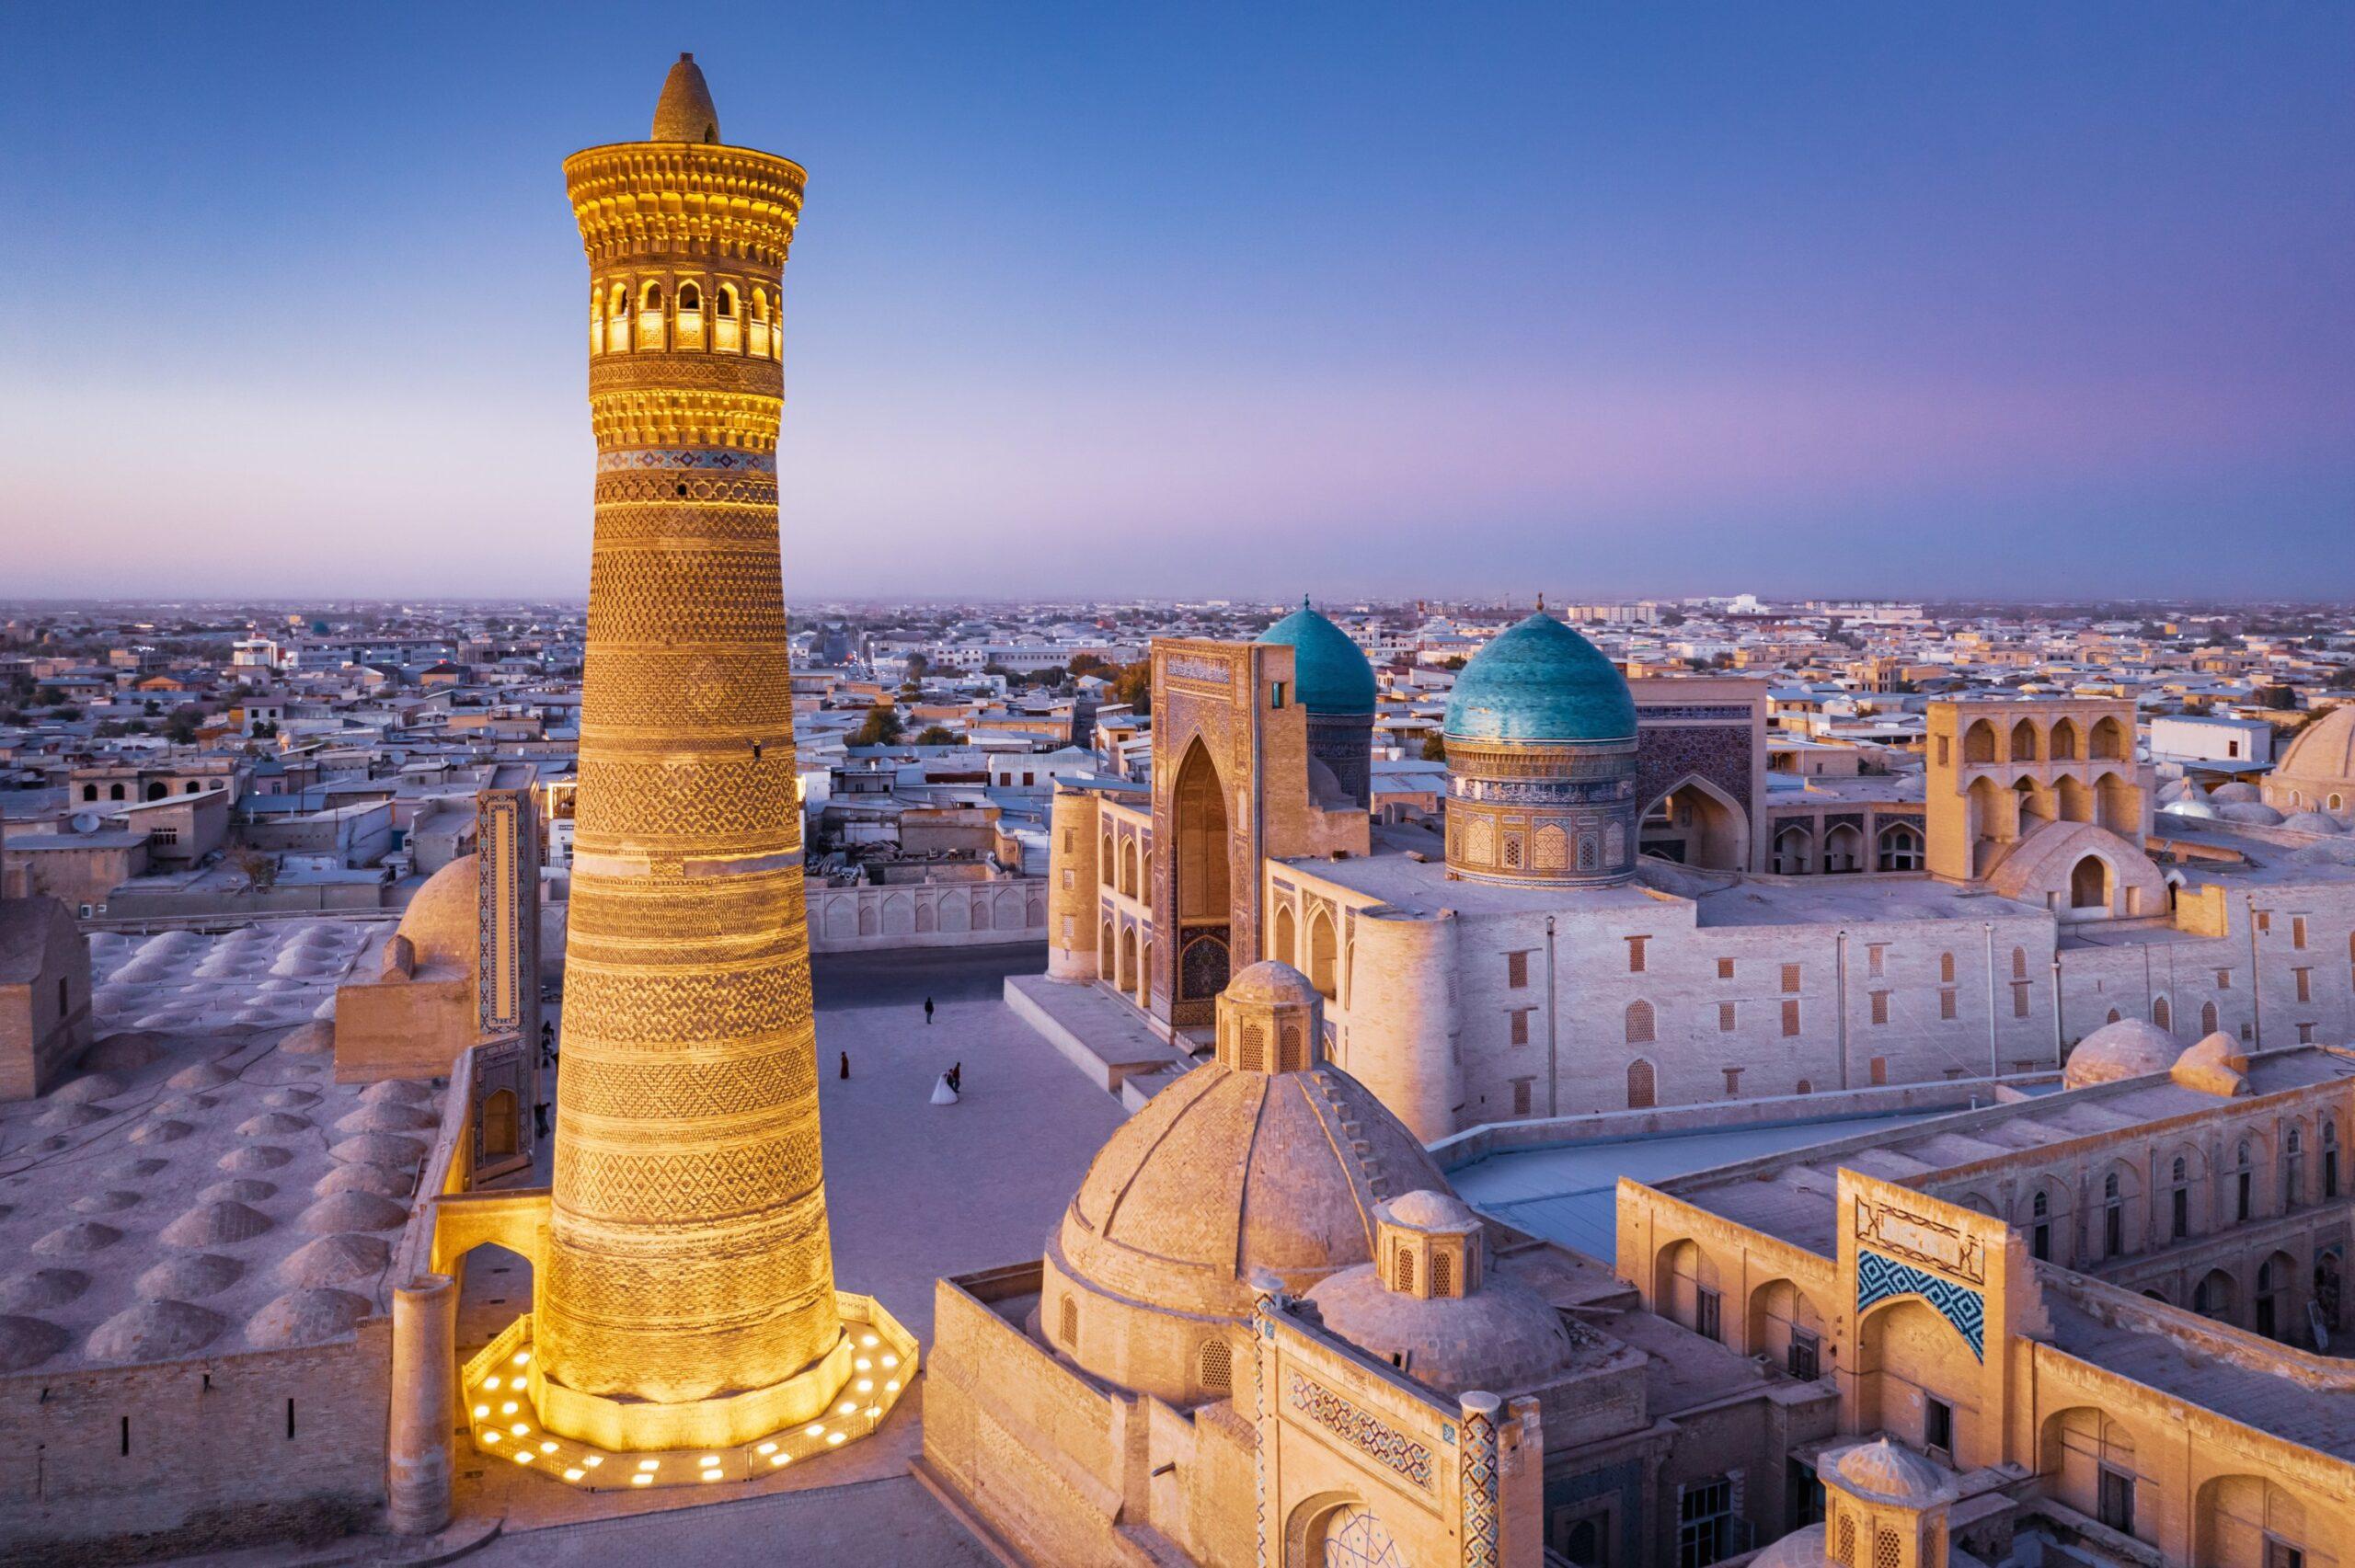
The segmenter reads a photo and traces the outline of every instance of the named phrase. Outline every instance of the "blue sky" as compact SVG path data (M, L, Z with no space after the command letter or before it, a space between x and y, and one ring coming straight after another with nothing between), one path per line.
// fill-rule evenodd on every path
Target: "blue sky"
M1550 592L1560 600L1683 592L2091 594L2355 593L2355 6L108 6L12 8L0 68L0 263L24 312L0 349L0 593L580 593L587 581L590 462L580 324L586 278L557 165L576 146L638 137L679 49L705 64L729 139L788 155L811 172L789 272L782 525L788 594Z

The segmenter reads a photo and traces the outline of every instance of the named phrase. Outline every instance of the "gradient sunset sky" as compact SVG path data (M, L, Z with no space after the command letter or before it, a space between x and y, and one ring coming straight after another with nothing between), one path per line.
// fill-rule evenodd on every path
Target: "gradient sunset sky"
M1561 601L1702 592L1922 595L2355 595L2355 5L1770 6L55 5L9 6L0 71L0 267L16 308L0 341L0 595L569 595L586 591L592 447L583 399L586 274L557 166L578 146L638 138L680 49L705 65L727 138L802 161L811 184L787 279L783 523L787 595L1548 593Z

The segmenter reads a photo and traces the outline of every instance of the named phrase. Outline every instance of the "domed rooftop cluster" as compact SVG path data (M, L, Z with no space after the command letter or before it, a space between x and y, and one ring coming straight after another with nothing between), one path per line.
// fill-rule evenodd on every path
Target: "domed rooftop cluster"
M1454 685L1443 724L1446 738L1498 741L1565 742L1634 739L1637 729L1635 706L1625 678L1605 656L1580 634L1540 610L1498 636L1469 661Z
M1372 715L1376 706L1376 681L1369 660L1356 644L1332 622L1311 608L1304 597L1301 608L1272 625L1257 639L1260 644L1288 646L1295 649L1294 678L1298 701L1312 713L1348 715Z

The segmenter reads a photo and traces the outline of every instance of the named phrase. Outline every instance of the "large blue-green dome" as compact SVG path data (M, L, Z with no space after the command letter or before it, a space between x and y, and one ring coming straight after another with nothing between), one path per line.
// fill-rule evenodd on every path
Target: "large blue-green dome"
M1376 681L1365 654L1336 624L1308 607L1304 599L1302 608L1272 625L1257 641L1292 647L1295 651L1294 679L1299 703L1313 714L1371 715L1376 707Z
M1579 633L1541 612L1505 631L1471 659L1456 680L1445 718L1444 734L1469 739L1544 742L1633 740L1637 731L1635 706L1625 678L1604 655Z

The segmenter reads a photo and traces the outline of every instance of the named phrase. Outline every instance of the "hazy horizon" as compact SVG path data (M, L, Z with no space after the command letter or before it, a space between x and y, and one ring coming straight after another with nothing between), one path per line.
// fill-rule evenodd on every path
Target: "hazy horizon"
M0 594L62 600L579 600L588 584L592 443L583 399L585 273L557 165L578 146L641 136L669 62L695 51L729 138L807 165L810 195L788 272L781 511L791 600L1170 598L1496 598L1584 602L1694 594L2072 601L2355 596L2355 8L2177 6L1683 8L813 7L711 6L693 14L599 5L361 11L128 5L17 14L0 95L1 254L23 306L0 359Z

